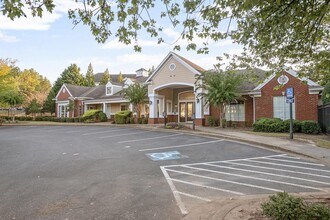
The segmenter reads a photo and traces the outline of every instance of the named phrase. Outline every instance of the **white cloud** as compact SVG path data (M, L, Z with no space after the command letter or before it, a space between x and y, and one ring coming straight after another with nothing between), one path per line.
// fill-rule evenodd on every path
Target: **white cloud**
M0 43L1 41L4 42L11 43L19 41L19 39L15 36L6 35L5 33L1 32L0 33Z
M102 49L133 49L133 44L131 44L127 45L122 43L117 40L119 39L114 39L102 45L101 46ZM138 45L142 47L164 47L167 45L162 44L158 44L157 41L149 40L138 40Z

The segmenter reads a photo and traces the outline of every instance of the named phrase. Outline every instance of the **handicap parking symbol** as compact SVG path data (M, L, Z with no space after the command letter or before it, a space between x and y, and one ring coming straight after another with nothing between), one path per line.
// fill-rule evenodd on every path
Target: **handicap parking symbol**
M153 153L147 153L146 156L150 158L150 159L154 161L171 160L183 158L185 158L188 156L184 156L179 153L181 152L175 151L171 151L169 152Z

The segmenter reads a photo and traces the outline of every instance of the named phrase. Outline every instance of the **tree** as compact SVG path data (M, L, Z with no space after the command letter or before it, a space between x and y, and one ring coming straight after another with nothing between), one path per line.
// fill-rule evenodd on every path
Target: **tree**
M323 61L329 58L330 30L330 4L329 0L304 0L287 0L265 1L251 0L247 1L235 0L215 0L211 1L195 0L186 1L166 0L158 1L154 0L144 1L89 1L83 0L84 8L79 5L70 9L68 14L74 25L81 23L90 27L91 31L97 41L103 43L111 36L116 36L121 43L132 44L136 51L141 51L138 40L140 36L147 33L159 43L164 43L163 23L165 19L170 22L172 26L180 32L180 37L188 42L186 49L195 50L199 53L208 53L208 42L224 39L230 39L244 46L247 51L240 56L232 58L244 66L249 65L267 66L274 69L282 67L285 62L297 65L306 73L313 73L309 70L314 68L323 69L317 67L327 65ZM4 0L2 6L2 13L12 19L27 15L26 8L30 9L32 15L42 17L44 11L52 12L56 6L54 0L14 1ZM174 49L180 49L178 38L174 43ZM197 37L204 42L199 45L195 44ZM234 70L237 62L232 62Z
M117 77L117 81L120 82L122 82L124 79L122 73L120 72Z
M100 85L105 85L109 82L111 81L111 77L108 69L108 67L103 74L102 79L101 77Z
M37 112L38 114L41 110L41 108L40 110L41 106L37 101L37 99L33 99L29 104L26 110L26 113L32 113L32 116L35 117L36 115Z
M51 115L56 112L55 109L56 109L55 102L53 99L55 98L56 94L55 95L53 88L49 93L46 99L46 100L43 105L42 111L45 112L50 112L51 114Z
M203 98L205 101L204 105L213 105L219 109L219 115L220 127L222 127L222 122L224 118L225 114L225 106L240 97L239 91L238 91L243 79L243 76L232 71L224 71L219 68L214 69L216 70L205 72L198 76L196 82L196 89L199 98Z
M140 118L141 114L141 105L147 102L147 96L148 90L146 86L138 83L133 83L135 84L130 85L126 88L123 91L124 97L128 99L128 100L133 106L134 110L137 114L138 118Z
M95 85L95 80L93 70L93 68L91 62L88 66L88 67L85 79L86 79L86 86L90 87L94 87Z
M330 103L330 82L328 82L325 86L323 91L322 92L322 98L323 104L325 104Z
M12 121L15 121L15 113L16 109L19 105L23 103L24 100L22 96L16 91L8 91L0 96L0 100L2 100L10 106L11 109L12 107L13 112L13 116Z

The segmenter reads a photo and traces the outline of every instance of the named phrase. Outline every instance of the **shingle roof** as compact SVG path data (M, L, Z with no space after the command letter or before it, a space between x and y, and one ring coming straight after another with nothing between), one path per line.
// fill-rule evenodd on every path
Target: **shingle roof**
M78 86L69 84L65 84L66 88L69 90L73 97L77 97L86 92L93 87Z
M175 53L172 54L175 54L177 56L189 65L199 72L201 72L201 73L207 70L205 70L205 69L201 67L187 59Z

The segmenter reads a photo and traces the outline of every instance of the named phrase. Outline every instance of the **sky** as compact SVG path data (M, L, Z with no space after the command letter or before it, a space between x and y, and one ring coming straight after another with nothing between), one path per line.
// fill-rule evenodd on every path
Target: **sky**
M97 43L90 31L88 26L80 24L74 27L71 20L68 19L67 13L67 9L78 6L73 1L65 0L55 0L56 7L53 13L45 13L42 18L38 18L30 16L12 21L0 14L0 58L10 58L18 61L16 65L22 69L34 69L53 83L69 65L75 63L81 68L81 73L86 74L88 64L91 63L93 67L94 73L103 72L108 67L110 74L117 74L121 72L124 74L133 74L137 70L141 68L149 69L153 66L156 68L169 52L173 50L173 43L178 39L180 29L175 29L165 20L161 21L164 28L162 34L166 42L165 44L157 45L157 39L151 39L147 35L142 33L139 39L139 45L142 46L142 52L135 52L132 45L126 45L119 43L116 37L111 37L106 43L102 44ZM186 41L180 40L178 42L181 46L182 50L174 52L197 64L205 69L210 69L218 62L215 57L223 55L223 53L236 54L242 52L242 47L227 40L215 42L209 42L210 53L206 55L197 54L196 51L189 51L185 50ZM198 46L203 42L199 39L194 39Z

